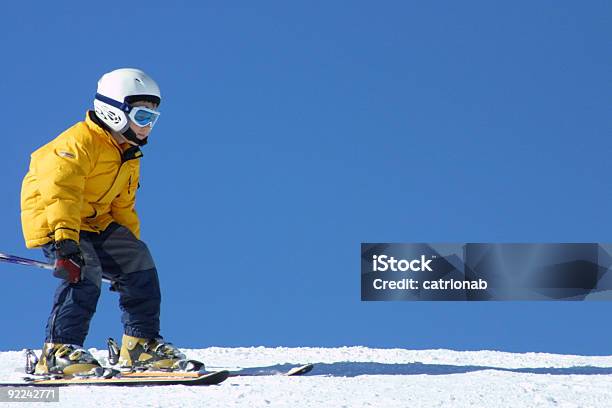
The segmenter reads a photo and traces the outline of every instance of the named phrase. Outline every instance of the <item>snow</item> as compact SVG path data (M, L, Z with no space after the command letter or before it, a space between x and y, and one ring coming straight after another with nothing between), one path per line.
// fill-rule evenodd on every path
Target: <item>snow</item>
M268 376L230 378L220 385L205 387L167 386L129 388L111 387L65 387L60 389L60 407L106 406L177 407L441 407L612 407L612 356L559 355L544 353L513 353L494 351L375 349L364 347L318 348L232 348L213 347L204 349L184 349L188 357L204 361L210 369L269 367L273 369L285 364L316 363L315 369L308 375L301 377ZM23 377L24 351L0 352L0 382L17 382ZM103 364L106 360L106 350L89 349ZM27 406L50 406L29 402ZM4 405L24 406L13 403Z

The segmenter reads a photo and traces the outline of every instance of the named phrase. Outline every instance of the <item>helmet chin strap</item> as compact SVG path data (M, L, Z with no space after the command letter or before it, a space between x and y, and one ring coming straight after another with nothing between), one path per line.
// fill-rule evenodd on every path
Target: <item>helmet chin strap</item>
M148 138L143 139L139 139L134 131L128 126L127 128L122 134L127 140L134 143L139 146L143 146L147 144L147 140Z

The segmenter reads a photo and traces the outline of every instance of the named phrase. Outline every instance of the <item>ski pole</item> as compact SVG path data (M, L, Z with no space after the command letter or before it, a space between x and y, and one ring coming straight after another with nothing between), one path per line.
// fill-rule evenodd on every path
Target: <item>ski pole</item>
M0 253L0 261L16 264L24 265L29 266L33 266L45 269L52 270L54 269L54 265L47 263L19 257L11 255Z
M44 269L50 270L54 270L54 265L52 264L34 260L15 256L2 253L0 253L0 261L16 264L28 266L32 266ZM106 278L102 278L102 281L109 284L112 284L112 282Z

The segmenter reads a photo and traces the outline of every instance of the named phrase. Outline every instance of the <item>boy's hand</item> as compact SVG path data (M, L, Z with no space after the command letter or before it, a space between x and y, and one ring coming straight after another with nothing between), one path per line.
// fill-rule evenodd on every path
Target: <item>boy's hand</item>
M56 242L55 246L57 258L55 264L54 276L68 281L71 283L78 283L81 279L81 269L84 264L84 260L78 243L70 239L67 239Z

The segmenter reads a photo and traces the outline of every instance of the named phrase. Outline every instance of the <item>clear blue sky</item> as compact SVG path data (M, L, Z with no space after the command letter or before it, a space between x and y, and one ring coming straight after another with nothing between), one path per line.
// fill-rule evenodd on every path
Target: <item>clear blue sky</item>
M0 162L0 251L41 259L41 251L24 249L19 216L20 186L31 152L85 116L101 74L120 67L140 67L152 75L163 89L162 115L145 149L138 203L144 238L154 253L163 287L162 333L177 345L188 347L255 345L319 346L362 345L384 347L478 349L595 354L612 354L612 302L360 303L360 242L612 242L610 49L612 6L608 1L423 2L387 1L162 2L113 3L17 2L3 5L0 21L1 53L0 76L3 158ZM0 350L40 347L56 281L47 271L0 263L2 285ZM101 348L106 337L122 335L116 294L104 290L85 346Z

